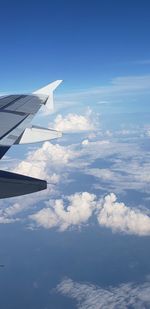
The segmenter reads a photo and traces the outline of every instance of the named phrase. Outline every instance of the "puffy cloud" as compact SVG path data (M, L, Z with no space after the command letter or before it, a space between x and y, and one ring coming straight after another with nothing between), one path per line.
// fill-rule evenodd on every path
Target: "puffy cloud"
M101 226L109 227L110 228L114 231L119 231L131 234L135 234L143 236L146 235L150 235L150 217L147 215L136 209L135 210L126 206L124 203L121 203L117 202L117 197L112 192L111 194L106 196L103 201L102 204L100 211L98 215L98 221Z
M73 159L78 156L78 153L74 151L73 147L67 146L63 146L56 144L52 144L49 142L44 142L41 147L35 148L28 148L28 152L25 159L19 163L14 160L14 166L10 168L14 172L31 176L37 178L46 179L48 183L48 189L43 191L39 192L26 196L26 198L19 197L11 199L11 203L6 200L2 202L0 200L3 221L4 221L4 217L10 220L10 218L14 216L19 215L23 212L29 209L29 206L34 205L36 209L36 204L47 199L47 196L56 197L58 193L58 187L53 185L57 185L60 181L66 181L67 171L68 166L72 164ZM5 204L5 209L3 209L3 204Z
M120 308L125 309L130 307L135 308L150 308L150 282L145 282L142 284L127 283L114 287L103 288L99 286L96 286L92 284L75 282L70 279L64 279L61 283L57 285L56 290L59 293L63 295L76 300L77 302L77 307L81 309L99 309L106 308L113 309Z
M18 173L29 175L33 177L35 177L45 179L50 182L58 182L60 178L60 177L55 171L53 172L55 168L57 171L57 167L62 167L69 163L71 160L77 156L77 154L72 150L68 147L61 146L57 144L55 145L54 145L49 142L45 142L41 147L35 150L28 153L26 160L24 160L17 165L13 170L14 171Z
M61 199L51 200L46 203L48 206L31 215L30 218L32 220L38 225L48 229L51 228L56 227L60 230L63 231L67 229L72 226L80 226L87 223L92 216L95 215L97 219L100 226L104 226L111 229L115 232L121 232L129 234L133 234L141 236L150 235L150 217L144 213L139 210L128 207L123 203L117 202L117 198L114 193L112 193L104 197L104 199L97 199L95 195L87 192L81 193L75 193L74 195L68 196L65 200Z
M84 193L77 193L68 197L67 196L68 205L66 208L62 199L58 199L54 201L49 201L47 204L48 207L41 210L34 214L30 216L30 219L34 220L37 224L38 226L42 226L46 228L58 227L61 231L66 230L68 227L73 226L79 226L82 224L87 222L88 220L92 215L93 211L96 207L96 202L95 200L96 196L87 192L82 192Z
M74 132L90 130L94 130L95 128L95 126L92 119L92 114L91 110L87 110L89 111L84 115L73 114L71 113L69 114L64 117L60 114L55 118L54 125L54 129L65 132L65 131Z
M46 173L45 169L46 165L45 162L40 162L40 164L38 164L35 160L33 164L29 159L28 157L26 162L26 160L24 160L17 165L14 170L17 173L29 175L33 177L40 178L44 178Z
M67 164L70 159L74 158L74 154L73 151L71 151L69 147L60 146L59 144L54 145L49 142L45 142L42 146L43 147L38 148L36 151L32 152L31 153L28 157L30 159L35 160L39 160L44 161L48 160L52 163L50 164L59 164L57 165Z

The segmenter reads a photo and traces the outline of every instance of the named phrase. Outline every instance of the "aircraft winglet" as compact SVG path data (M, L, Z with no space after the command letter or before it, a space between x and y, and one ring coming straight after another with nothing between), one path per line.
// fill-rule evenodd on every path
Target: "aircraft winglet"
M49 110L53 110L53 93L55 89L59 86L62 81L63 80L57 80L47 85L46 86L39 89L34 92L33 93L33 94L38 95L44 95L48 96L48 99L46 103L46 106Z
M59 86L62 81L63 80L57 80L39 89L32 93L35 94L40 94L47 95L49 96L51 92L52 92Z

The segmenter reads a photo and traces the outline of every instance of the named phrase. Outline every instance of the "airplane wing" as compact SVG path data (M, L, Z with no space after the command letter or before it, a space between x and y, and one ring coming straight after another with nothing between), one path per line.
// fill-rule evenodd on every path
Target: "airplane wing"
M32 143L39 142L49 140L56 138L61 137L61 132L35 126L31 126L31 121L42 105L46 105L49 110L53 110L53 92L62 81L58 80L36 91L32 94L24 95L12 95L4 96L0 98L0 159L3 157L10 147L14 144ZM0 190L0 198L8 197L13 196L25 194L42 190L46 187L46 182L44 181L29 177L8 172L0 171L0 187L3 183L3 192L5 191L4 195ZM4 189L4 182L6 185L9 183L8 189ZM14 191L10 189L14 186L14 180L15 182L15 187ZM29 193L27 187L29 186L30 188ZM31 187L33 184L33 192ZM22 186L20 190L20 186Z

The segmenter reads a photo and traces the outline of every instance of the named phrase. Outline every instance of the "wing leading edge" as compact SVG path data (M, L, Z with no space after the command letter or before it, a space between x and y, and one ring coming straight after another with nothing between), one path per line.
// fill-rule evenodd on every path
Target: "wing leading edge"
M63 80L58 80L36 91L30 95L14 95L4 96L0 98L0 159L2 158L12 145L16 144L25 143L32 143L44 141L53 139L61 136L61 132L59 132L45 128L35 127L37 126L31 126L31 121L42 105L46 105L47 108L50 112L53 108L53 92ZM29 177L8 172L0 171L0 198L8 197L26 194L46 189L46 183L44 180L36 179Z

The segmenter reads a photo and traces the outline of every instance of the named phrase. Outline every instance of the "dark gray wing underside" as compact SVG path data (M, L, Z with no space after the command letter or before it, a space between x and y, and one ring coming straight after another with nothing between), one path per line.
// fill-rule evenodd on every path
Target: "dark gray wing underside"
M27 194L32 193L43 190L47 188L47 182L44 180L42 180L18 174L5 171L0 171L0 198L5 198L18 196Z

